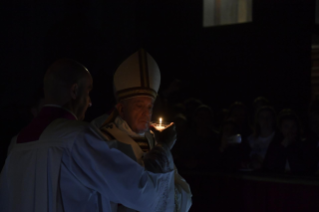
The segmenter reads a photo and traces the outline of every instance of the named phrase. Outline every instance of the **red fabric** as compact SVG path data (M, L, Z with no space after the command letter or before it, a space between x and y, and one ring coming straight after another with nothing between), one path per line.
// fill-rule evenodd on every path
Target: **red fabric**
M19 134L17 138L17 143L23 143L30 142L38 140L40 136L49 124L56 119L61 118L63 118L71 120L76 120L76 119L71 113L66 110L62 108L49 106L44 106L37 117L33 119L31 123L22 130Z

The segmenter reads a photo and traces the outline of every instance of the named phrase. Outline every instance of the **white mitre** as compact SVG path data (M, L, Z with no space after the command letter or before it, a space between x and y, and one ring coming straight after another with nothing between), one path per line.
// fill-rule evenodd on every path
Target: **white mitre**
M130 56L119 66L114 75L113 81L114 85L114 90L116 98L118 102L122 100L139 96L147 96L151 97L155 99L160 85L161 77L159 68L156 62L151 55L144 50L145 49L141 49L136 52Z

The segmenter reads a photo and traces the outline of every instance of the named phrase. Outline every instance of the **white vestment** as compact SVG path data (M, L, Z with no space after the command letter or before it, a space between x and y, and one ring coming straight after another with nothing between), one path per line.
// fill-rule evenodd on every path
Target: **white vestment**
M159 174L149 172L118 150L112 147L113 142L104 140L103 135L91 125L84 122L59 118L55 120L46 127L38 140L26 143L18 143L13 146L8 155L0 176L0 212L82 212L88 211L109 212L116 210L118 204L124 205L135 210L148 212L155 211L174 211L174 192L170 192L174 187L174 171Z
M174 203L175 201L175 207L174 211L179 212L188 212L192 204L192 196L190 188L187 182L179 174L175 166L175 188L173 188L172 192L175 192ZM124 120L119 117L117 117L114 122L118 129L132 137L141 136L132 131L128 125ZM96 128L100 128L108 117L108 116L109 115L105 114L95 119L91 122ZM144 134L146 135L141 135L146 137L150 148L152 149L155 145L155 140L148 132ZM118 148L124 153L132 158L134 157L132 153L133 152L131 149L123 148ZM120 208L116 211L119 212L130 212L135 210L133 210L128 208L118 207ZM142 158L135 158L136 161L138 161ZM132 144L132 149L134 149L136 145L135 144L134 148ZM116 141L120 143L122 142L120 141ZM152 137L151 139L149 138Z

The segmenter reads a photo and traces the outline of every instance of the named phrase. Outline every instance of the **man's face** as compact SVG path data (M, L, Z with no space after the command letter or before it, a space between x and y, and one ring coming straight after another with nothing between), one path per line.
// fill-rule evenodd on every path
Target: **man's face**
M91 89L92 91L93 84L93 80L91 76L91 75L87 74L89 75L83 79L79 84L79 88L78 99L77 97L76 102L75 115L77 116L78 120L83 120L85 117L86 110L90 107L92 103L91 101L90 94Z
M119 112L121 117L125 120L134 132L138 133L142 133L146 132L149 128L150 121L151 121L153 105L154 101L153 98L149 97L137 97L130 99L122 101L123 102L118 103L117 108Z

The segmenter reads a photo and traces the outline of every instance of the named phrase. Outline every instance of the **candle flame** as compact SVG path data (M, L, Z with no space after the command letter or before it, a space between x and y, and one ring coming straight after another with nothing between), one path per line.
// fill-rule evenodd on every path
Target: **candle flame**
M159 118L159 126L161 126L162 122L162 118Z

